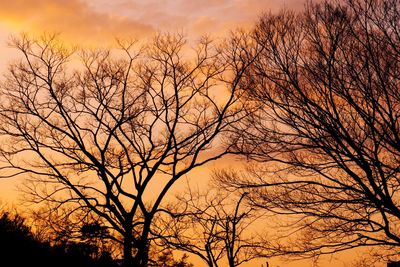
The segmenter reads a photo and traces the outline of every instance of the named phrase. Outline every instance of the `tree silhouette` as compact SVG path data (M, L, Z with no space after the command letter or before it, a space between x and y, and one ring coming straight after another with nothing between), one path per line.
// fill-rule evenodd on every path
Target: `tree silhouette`
M153 257L149 263L149 266L158 267L193 267L193 264L189 263L188 261L188 257L185 253L179 260L175 260L171 249L162 249L162 251L158 252L158 254Z
M259 257L258 251L261 247L260 239L255 234L251 232L251 228L262 215L252 207L246 206L244 202L245 194L243 194L238 197L233 194L221 191L216 188L213 190L209 188L206 193L195 192L189 189L185 194L180 193L177 197L178 201L176 205L169 207L169 216L164 218L163 222L158 223L159 229L158 235L162 237L161 246L183 251L199 257L210 267L226 266L235 267Z
M305 11L300 13L285 11L277 15L266 14L260 20L254 32L253 41L263 48L253 65L247 71L240 87L246 92L244 99L249 115L233 136L236 149L261 164L249 168L250 172L241 174L229 171L219 177L234 186L252 188L251 194L254 204L276 213L293 216L292 232L300 234L296 242L276 247L277 253L297 253L302 256L324 254L360 246L380 246L380 250L390 255L397 255L400 242L399 178L400 146L400 97L399 93L400 53L400 1L360 0L348 0L308 5Z
M163 200L173 185L192 170L231 152L229 145L220 149L215 148L216 140L238 119L239 109L236 91L239 79L248 63L234 64L233 58L241 57L242 48L231 42L226 49L203 38L192 52L185 48L186 41L182 35L157 35L152 42L143 47L137 47L134 42L119 41L119 49L111 51L77 51L65 47L57 37L48 35L35 39L25 36L13 39L11 43L22 55L21 61L10 65L6 80L2 86L0 114L0 133L8 142L1 145L1 152L5 162L2 168L2 176L29 175L26 191L31 197L30 201L53 203L54 212L67 205L71 211L87 212L98 216L113 231L113 237L123 246L125 266L147 266L152 223L159 212Z

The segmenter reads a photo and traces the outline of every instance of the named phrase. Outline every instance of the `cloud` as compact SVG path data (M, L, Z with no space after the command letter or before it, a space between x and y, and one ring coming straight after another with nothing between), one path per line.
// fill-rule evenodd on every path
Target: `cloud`
M0 0L0 26L6 27L17 33L22 31L39 34L45 32L61 32L64 39L70 40L74 43L107 44L113 42L114 37L134 37L139 38L150 35L156 30L181 31L187 32L190 37L197 37L204 34L210 34L218 36L222 36L237 27L248 27L254 24L262 12L276 12L283 8L299 10L303 7L306 0L161 0L32 0Z
M111 13L132 17L141 21L146 21L157 29L173 31L183 29L192 35L196 35L210 33L217 35L221 35L238 27L247 27L253 25L263 12L277 12L284 8L288 9L301 10L304 6L306 0L189 0L115 0L111 2L108 0L86 0L92 5Z
M37 0L33 1L21 0L0 0L0 23L14 32L26 32L38 34L45 32L60 32L64 38L75 43L98 43L103 44L112 42L115 37L124 37L131 36L139 38L148 35L154 31L153 27L140 21L131 19L127 17L99 11L92 8L85 2L78 0Z

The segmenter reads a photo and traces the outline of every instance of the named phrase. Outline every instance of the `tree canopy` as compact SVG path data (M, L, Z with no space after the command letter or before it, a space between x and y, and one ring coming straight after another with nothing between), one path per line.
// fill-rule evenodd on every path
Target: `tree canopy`
M75 212L84 212L98 216L103 224L109 228L109 236L123 246L125 265L145 266L148 261L149 246L152 241L151 230L153 219L163 212L162 202L173 185L192 170L232 152L229 146L216 148L215 144L220 137L240 115L236 91L239 79L248 63L234 60L243 52L234 42L218 45L203 37L194 49L188 49L185 38L178 34L156 35L152 41L144 45L138 45L133 42L118 41L118 50L83 50L67 48L55 35L45 35L37 39L27 36L15 37L11 43L22 55L21 60L10 65L6 81L2 84L0 114L1 119L0 133L7 141L1 144L1 153L5 162L2 168L2 177L25 175L29 177L26 190L33 202L47 202L55 212L66 205L71 207L65 216L70 216Z
M362 0L348 0L335 2L309 3L304 11L299 13L284 11L276 15L266 14L261 18L253 33L253 41L263 49L242 79L241 86L249 115L241 124L233 135L236 149L259 163L242 175L228 170L219 178L237 188L250 188L252 203L267 210L293 218L290 230L299 234L295 242L273 246L277 253L294 253L301 256L319 255L361 246L377 246L390 255L397 255L400 242L399 180L400 146L400 96L399 92L400 54L400 5L398 1Z

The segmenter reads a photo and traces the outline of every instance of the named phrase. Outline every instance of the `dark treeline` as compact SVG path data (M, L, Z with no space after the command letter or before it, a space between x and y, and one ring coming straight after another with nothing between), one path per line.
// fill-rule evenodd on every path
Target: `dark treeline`
M33 229L27 225L26 220L15 212L1 211L0 218L0 252L1 266L30 266L53 267L55 266L66 267L74 266L79 267L106 267L121 266L121 259L114 257L106 251L102 251L97 247L83 238L79 241L75 240L66 240L56 243L42 240ZM162 250L159 254L154 256L151 266L160 267L191 267L192 265L187 262L187 256L184 255L181 259L175 260L170 250ZM84 227L81 230L84 237L88 227Z
M6 212L1 212L0 219L0 257L2 266L39 266L46 267L59 266L63 267L72 266L82 267L109 266L119 266L114 263L109 255L95 259L90 256L90 252L91 248L87 245L83 243L79 243L71 242L63 244L52 245L48 242L41 241L36 238L29 227L26 224L24 219L20 216L14 213Z

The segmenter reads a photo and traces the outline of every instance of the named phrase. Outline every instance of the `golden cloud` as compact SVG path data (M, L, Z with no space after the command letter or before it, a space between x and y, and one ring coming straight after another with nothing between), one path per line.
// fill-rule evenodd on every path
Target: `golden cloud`
M79 0L37 0L33 1L25 0L0 0L0 23L15 33L24 32L39 34L46 32L53 32L62 33L63 37L74 43L94 44L98 43L102 45L112 42L115 37L132 37L139 38L148 35L154 31L152 26L126 17L103 13L94 10L86 3Z

